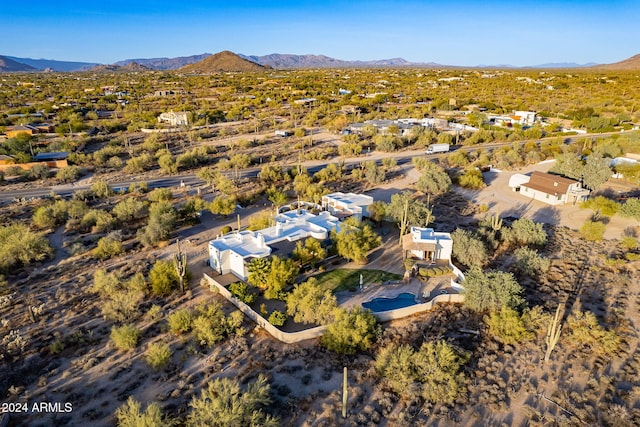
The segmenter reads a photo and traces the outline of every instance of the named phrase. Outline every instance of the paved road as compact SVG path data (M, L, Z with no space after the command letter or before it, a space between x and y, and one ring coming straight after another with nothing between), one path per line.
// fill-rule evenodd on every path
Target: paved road
M433 158L445 156L446 153L435 154L426 156L423 149L418 150L404 151L392 153L376 152L353 158L335 158L331 160L308 161L301 163L310 173L314 173L323 168L330 163L343 163L348 170L358 166L363 162L374 161L381 163L383 158L395 158L398 165L409 163L413 157L422 156ZM37 198L54 193L64 197L69 197L76 191L89 189L91 184L78 183L74 184L63 185L38 187L15 190L0 190L0 202L7 202L19 198ZM112 188L127 188L133 183L145 181L150 189L157 188L163 188L178 187L182 184L189 187L204 185L205 183L193 174L169 176L156 179L146 180L135 178L125 181L109 183ZM227 171L223 173L231 178L256 178L262 167L252 167L237 172ZM453 147L453 150L463 148L469 151L473 151L480 148L491 150L498 147L512 145L514 142L501 142L468 147ZM603 138L619 133L608 133L570 136L564 139L566 144L571 144L584 137ZM285 166L292 166L296 163L290 163Z

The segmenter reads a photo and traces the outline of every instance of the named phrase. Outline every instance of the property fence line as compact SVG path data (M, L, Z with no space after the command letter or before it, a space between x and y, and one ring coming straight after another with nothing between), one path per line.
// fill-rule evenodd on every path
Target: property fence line
M232 295L230 291L204 272L203 276L209 284L209 287L212 292L218 292L248 317L264 329L275 338L282 342L289 343L295 343L306 340L317 338L323 335L329 326L321 326L312 328L302 331L291 333L283 332L268 322L265 318L255 311L249 306ZM435 297L427 303L419 304L383 312L373 313L379 322L386 322L399 319L433 309L435 303L463 303L465 298L462 294L444 294Z
M263 317L249 306L232 295L231 292L204 272L204 278L208 281L210 290L218 292L248 317L269 333L275 338L286 343L294 343L306 340L321 337L325 332L328 326L321 326L308 329L303 331L292 333L283 332L270 323Z

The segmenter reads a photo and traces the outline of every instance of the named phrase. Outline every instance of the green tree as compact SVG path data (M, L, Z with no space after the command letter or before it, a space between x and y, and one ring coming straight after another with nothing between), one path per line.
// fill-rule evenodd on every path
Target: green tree
M376 340L380 332L380 328L375 317L371 312L360 307L356 307L348 310L337 308L334 314L335 322L329 325L326 333L322 336L321 341L324 346L330 350L342 354L355 354L358 350L365 351L369 349Z
M127 197L116 204L112 210L112 214L115 215L118 220L122 222L127 222L138 219L143 218L146 214L146 206L144 202L140 201L133 197Z
M377 200L379 201L375 201L367 207L367 212L369 217L372 221L379 222L386 218L387 205L385 202Z
M192 409L186 421L186 427L215 427L246 426L277 427L279 424L277 419L265 414L261 408L266 406L271 402L270 395L270 387L264 375L259 375L256 381L249 384L244 392L241 389L238 379L224 378L216 379L210 382L201 390L201 394L192 398L190 405Z
M218 196L209 204L208 208L211 213L220 215L227 216L231 214L235 211L237 205L237 201L235 197L231 196Z
M113 192L112 188L104 181L98 181L95 182L91 185L90 190L96 197L101 198L105 198L111 196Z
M539 254L537 250L526 247L520 247L514 251L515 263L517 269L530 276L535 276L545 272L549 269L550 263L549 258L544 258Z
M486 247L481 238L474 233L469 231L457 228L452 234L453 246L452 254L459 262L468 267L476 266L480 267L486 264L489 258Z
M174 311L170 313L167 319L170 332L177 335L188 332L192 329L193 323L193 313L188 309L180 309Z
M565 152L558 155L555 163L550 170L550 172L559 174L572 179L581 179L583 174L584 165L579 155L573 152Z
M153 294L160 296L164 296L170 294L173 290L178 288L179 280L178 274L173 266L170 262L162 260L157 260L149 273L149 278Z
M598 155L593 153L587 157L583 171L583 182L585 186L591 190L594 190L609 180L612 174L610 166L610 159Z
M293 251L293 259L297 261L302 265L307 264L314 265L326 257L326 251L322 246L320 241L312 237L305 239L304 243L301 241L296 242L296 246Z
M483 272L479 267L472 267L465 275L463 283L465 299L464 305L475 311L498 310L505 306L509 308L516 309L524 303L523 294L523 289L512 274L499 271L493 271Z
M265 278L265 281L263 285L265 298L272 299L281 298L285 287L292 284L299 271L299 267L293 260L286 258L281 258L277 256L273 256L271 259L271 263L269 271Z
M80 169L76 166L69 166L58 169L56 174L56 178L59 182L63 183L67 183L76 181L80 176Z
M398 346L392 345L382 348L376 358L375 367L379 374L384 377L391 388L394 392L408 399L415 394L419 394L427 401L434 403L449 404L453 403L460 393L464 391L465 377L460 371L467 358L460 354L451 346L444 341L425 342L417 352L410 347L405 345Z
M371 226L352 217L343 222L338 232L332 231L331 238L334 242L339 255L346 259L355 261L360 264L367 264L367 253L382 243L382 239L373 230Z
M158 158L158 164L162 172L166 174L175 174L178 170L178 166L175 159L171 154L168 153L163 155Z
M291 293L288 294L286 299L287 309L287 314L293 317L294 321L298 323L327 325L333 321L334 313L337 306L337 301L335 295L328 289L324 289L320 286L315 278L310 278L306 282L296 285Z
M427 161L421 170L422 174L416 183L416 187L418 190L433 196L437 196L446 193L449 189L452 183L450 177L442 167L430 161Z
M288 198L285 192L278 189L274 186L271 186L267 191L268 200L272 202L276 210L280 207L286 204L288 200Z
M512 227L508 230L503 230L503 235L507 241L515 245L532 245L541 246L545 244L547 240L547 234L543 227L543 223L537 223L527 218L522 218L513 222Z
M155 402L148 405L146 409L142 412L141 404L135 400L131 395L125 404L119 407L116 412L117 426L120 427L172 427L178 425L178 421L162 414L161 406Z
M172 204L166 200L161 200L150 205L149 210L149 217L148 224L138 232L138 236L141 242L144 246L153 246L157 245L159 241L167 239L175 226L178 214Z
M466 169L462 174L457 176L457 181L458 185L464 188L471 189L479 189L485 187L484 179L480 170L473 168Z
M392 220L397 223L400 228L400 234L401 238L406 234L411 226L425 227L434 220L431 209L425 203L420 200L415 198L410 192L406 191L401 193L397 193L391 196L390 202L386 207L386 215Z

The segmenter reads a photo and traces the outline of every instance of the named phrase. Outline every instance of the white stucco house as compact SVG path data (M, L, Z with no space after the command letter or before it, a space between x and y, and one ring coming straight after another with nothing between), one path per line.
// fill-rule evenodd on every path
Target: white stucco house
M326 210L315 215L303 209L299 209L278 214L275 219L276 224L271 227L257 231L248 230L230 233L209 242L209 265L220 274L232 273L241 280L246 280L248 276L246 266L251 259L266 257L279 250L288 251L287 245L302 239L313 237L321 241L326 240L333 229L340 230L340 224L339 219Z
M373 197L361 194L336 192L322 196L322 207L333 215L341 219L352 216L356 217L360 220L368 216L367 208L374 202Z
M519 192L523 195L543 202L552 205L559 205L580 202L586 200L589 194L589 190L582 187L581 183L577 181L544 172L534 171L530 176L519 174L515 174L510 178L509 185L513 191Z
M450 233L436 232L431 228L411 227L410 233L403 236L402 245L405 253L405 257L411 257L423 260L428 260L433 262L440 261L446 261L450 262L452 253L453 243Z
M158 116L158 123L166 123L172 126L184 126L188 125L189 121L188 116L188 112L175 112L171 111L162 113Z

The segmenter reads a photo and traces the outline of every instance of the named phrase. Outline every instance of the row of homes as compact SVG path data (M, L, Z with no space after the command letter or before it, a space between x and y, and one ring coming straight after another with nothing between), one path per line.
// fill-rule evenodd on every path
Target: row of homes
M325 210L315 214L304 209L298 209L276 214L275 225L258 231L235 231L219 237L209 243L209 265L220 274L230 273L242 280L248 279L247 266L252 259L265 257L275 254L286 257L291 254L297 241L311 237L323 242L329 238L331 231L339 231L343 227L341 220L353 216L361 219L367 216L367 207L373 203L373 198L362 194L346 193L333 193L323 197L322 206ZM450 262L453 243L449 233L440 233L428 228L412 227L410 233L403 237L403 248L406 256L432 262L443 261Z
M414 127L422 127L432 129L436 129L440 131L455 131L459 132L466 131L473 132L478 130L477 128L463 124L450 122L444 119L430 118L417 119L411 118L405 118L394 120L368 120L364 122L350 124L346 129L348 133L362 134L364 128L370 126L376 128L379 133L384 134L390 133L391 129L396 129L400 136L405 136L409 134Z

